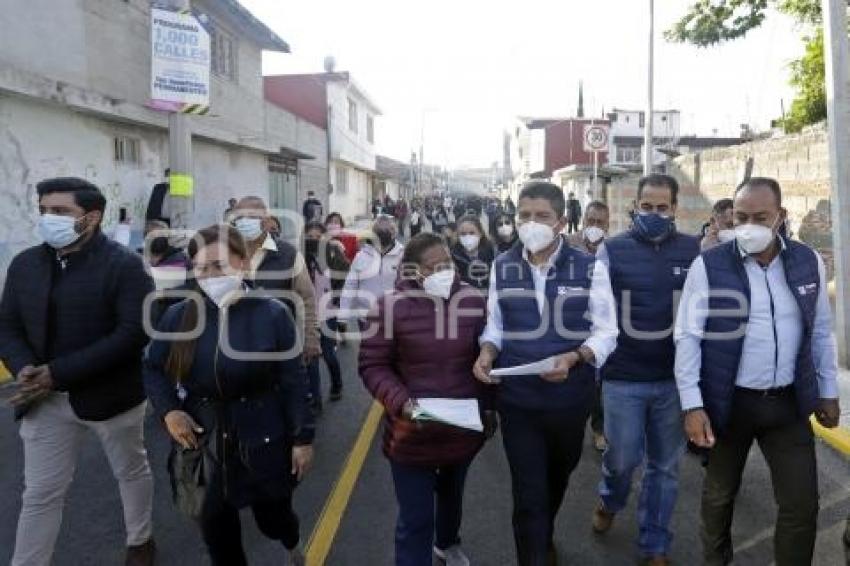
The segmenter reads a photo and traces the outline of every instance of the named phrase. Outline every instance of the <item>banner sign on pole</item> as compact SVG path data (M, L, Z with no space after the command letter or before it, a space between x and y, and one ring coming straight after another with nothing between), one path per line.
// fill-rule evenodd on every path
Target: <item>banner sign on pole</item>
M175 11L153 6L151 12L151 101L149 106L155 109L173 112L183 112L197 114L204 114L208 111L210 99L210 71L211 53L210 34L201 22L189 11Z

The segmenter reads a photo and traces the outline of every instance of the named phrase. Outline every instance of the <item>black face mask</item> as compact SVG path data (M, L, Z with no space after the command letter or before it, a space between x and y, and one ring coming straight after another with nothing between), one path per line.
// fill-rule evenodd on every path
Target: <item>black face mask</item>
M386 248L390 246L393 242L393 235L391 231L382 229L380 230L376 230L375 233L382 248Z
M158 256L164 255L168 251L169 247L169 242L167 237L155 237L150 242L149 250L151 254Z
M305 255L314 257L318 255L319 245L319 240L307 239L305 242Z

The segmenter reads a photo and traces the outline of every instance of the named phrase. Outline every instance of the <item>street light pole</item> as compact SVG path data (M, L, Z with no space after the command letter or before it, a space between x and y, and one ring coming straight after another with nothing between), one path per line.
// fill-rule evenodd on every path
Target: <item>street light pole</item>
M846 368L850 362L850 311L850 246L845 245L850 235L846 222L850 215L850 77L847 26L847 0L822 0L824 32L825 66L831 182L831 210L836 290L836 322L835 326L840 363Z
M648 94L645 124L644 157L644 175L652 174L654 157L653 144L654 106L654 4L654 0L649 0L649 38L648 61Z
M192 220L194 205L193 187L194 183L192 164L192 133L188 115L178 112L171 112L169 116L169 161L170 175L169 179L170 191L168 198L171 229L188 229ZM171 0L170 5L177 10L186 11L190 10L190 0ZM179 183L185 185L188 181L192 186L187 196L182 190L175 194L174 188L178 183L175 179L180 179Z

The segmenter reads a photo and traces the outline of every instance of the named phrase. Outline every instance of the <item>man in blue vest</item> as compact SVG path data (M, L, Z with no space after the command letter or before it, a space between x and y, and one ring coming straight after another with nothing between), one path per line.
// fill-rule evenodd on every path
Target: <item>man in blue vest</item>
M639 533L638 544L643 562L653 565L666 565L672 536L669 527L678 492L678 463L686 445L681 430L680 408L674 376L674 346L673 341L674 297L682 288L690 265L699 252L698 238L677 232L674 221L679 187L675 178L657 174L642 178L639 183L632 226L628 231L605 241L597 253L597 258L609 267L611 283L618 309L619 334L617 348L601 371L605 435L610 445L603 456L602 479L599 486L600 502L593 515L592 528L599 535L611 529L615 514L626 506L635 469L645 462L646 466L638 506Z
M615 346L617 333L614 306L607 270L590 255L569 246L561 233L566 224L564 192L552 183L534 182L526 184L519 195L518 233L521 244L500 255L493 265L488 303L488 324L481 338L482 351L473 369L477 378L487 384L499 381L490 374L492 367L509 368L553 358L555 368L503 377L498 393L503 442L511 470L514 505L513 524L519 565L538 566L557 563L552 537L554 521L563 500L569 477L581 457L585 425L594 395L594 367L602 365Z
M711 448L702 497L702 534L705 564L724 565L732 562L731 525L735 501L750 448L756 439L770 468L778 512L774 537L775 562L778 566L811 564L817 528L818 494L814 439L808 418L813 412L824 427L837 427L839 415L836 346L833 336L824 265L819 255L806 245L784 238L780 230L788 213L782 208L780 185L773 179L753 178L739 187L734 200L735 239L704 252L693 264L684 289L676 325L676 377L685 417L685 431L690 440L699 446Z

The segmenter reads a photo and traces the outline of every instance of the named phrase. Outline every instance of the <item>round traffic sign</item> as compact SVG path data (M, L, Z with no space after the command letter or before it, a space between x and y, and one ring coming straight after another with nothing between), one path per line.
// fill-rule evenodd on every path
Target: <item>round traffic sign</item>
M602 151L608 148L608 133L607 128L600 126L588 126L585 131L585 145L592 151Z

